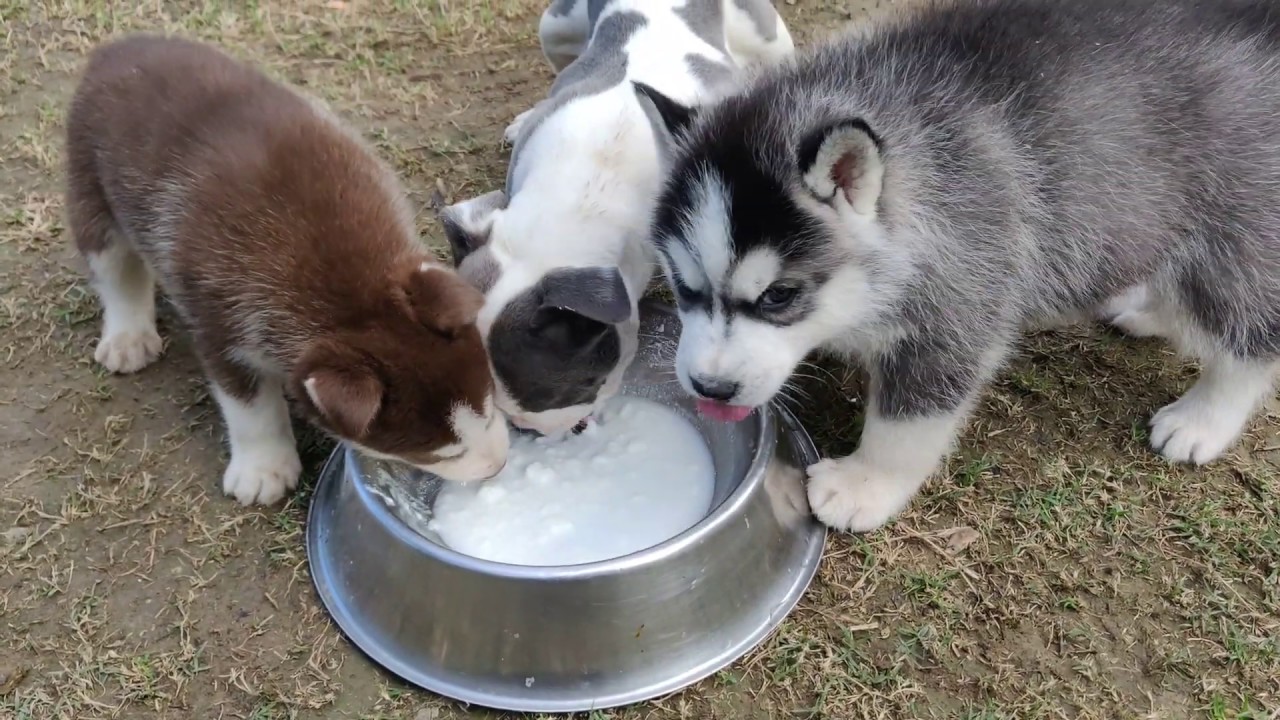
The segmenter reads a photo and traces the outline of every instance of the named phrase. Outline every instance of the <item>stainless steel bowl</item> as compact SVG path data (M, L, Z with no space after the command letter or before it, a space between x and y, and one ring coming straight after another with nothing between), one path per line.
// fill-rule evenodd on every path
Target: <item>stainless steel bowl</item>
M813 578L823 549L826 532L809 514L801 469L818 458L811 441L791 416L779 407L757 412L741 424L727 425L701 419L670 370L680 322L668 308L648 303L642 309L641 348L624 382L624 394L653 398L677 410L696 425L712 450L717 476L711 510L702 522L660 545L616 559L573 566L537 567L508 565L477 559L448 549L424 527L441 480L427 474L338 448L323 469L308 516L307 547L314 583L325 606L349 639L377 663L408 682L457 700L498 709L533 712L571 712L612 707L661 696L705 678L745 654L769 634L793 608Z

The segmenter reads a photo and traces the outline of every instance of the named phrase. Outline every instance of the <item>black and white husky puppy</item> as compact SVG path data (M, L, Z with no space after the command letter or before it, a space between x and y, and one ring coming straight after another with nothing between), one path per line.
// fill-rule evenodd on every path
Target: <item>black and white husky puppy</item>
M1024 329L1098 316L1135 335L1159 335L1202 363L1200 379L1183 397L1153 415L1152 446L1172 461L1208 463L1230 448L1272 387L1280 346L1280 3L1271 0L977 0L923 7L810 52L694 117L674 101L661 103L664 118L683 139L652 229L665 271L678 298L683 325L677 363L679 380L709 415L736 421L775 396L804 357L820 347L860 360L870 372L868 415L857 452L809 467L809 496L815 515L832 527L855 531L875 529L903 508L944 458L980 393Z

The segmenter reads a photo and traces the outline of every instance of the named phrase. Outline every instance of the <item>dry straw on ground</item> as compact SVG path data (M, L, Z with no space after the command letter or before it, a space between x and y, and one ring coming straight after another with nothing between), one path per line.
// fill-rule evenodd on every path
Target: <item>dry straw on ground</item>
M184 340L166 320L167 356L133 378L106 377L91 361L98 311L65 236L59 193L60 122L81 56L98 40L134 29L173 31L213 40L322 96L367 134L404 175L422 208L438 183L458 196L492 189L504 175L501 129L550 83L533 38L541 3L530 0L302 0L93 2L85 0L0 0L0 414L0 719L57 720L107 718L492 718L406 687L373 668L339 637L312 595L301 545L306 489L281 510L244 510L217 493L222 433ZM761 649L715 677L671 698L591 718L1186 718L1265 718L1280 709L1280 489L1276 414L1260 419L1233 458L1201 471L1170 468L1144 447L1144 417L1177 394L1192 375L1161 347L1084 329L1032 338L989 396L947 471L896 524L868 536L834 538L819 577L801 607ZM824 449L846 452L857 438L857 377L829 364L815 364L793 397ZM794 0L782 8L802 42L823 35L872 8L826 0ZM307 464L313 472L328 446L308 433ZM423 236L439 244L441 233L424 211Z

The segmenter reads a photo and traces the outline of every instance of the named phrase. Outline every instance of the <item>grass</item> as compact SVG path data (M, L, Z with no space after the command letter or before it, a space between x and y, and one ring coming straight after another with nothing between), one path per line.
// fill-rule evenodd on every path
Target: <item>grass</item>
M61 116L83 52L105 37L141 28L209 39L322 96L360 128L403 175L420 207L422 236L438 247L443 236L425 207L437 187L456 198L494 188L505 174L501 128L551 81L533 38L541 3L530 0L382 0L178 1L0 0L0 166L0 492L0 719L190 718L443 720L498 717L406 687L372 667L341 638L313 597L301 543L309 485L279 510L245 509L220 496L221 428L182 336L164 316L168 349L162 362L133 378L106 377L91 361L98 310L64 234L59 186ZM991 390L946 470L899 520L869 536L832 538L819 577L798 610L756 652L686 692L636 707L578 716L585 719L851 718L1273 718L1280 709L1280 425L1273 405L1230 459L1198 471L1167 466L1145 448L1145 417L1184 388L1192 375L1161 347L1084 328L1033 337ZM794 406L826 453L846 453L856 445L862 407L859 374L823 361L804 369ZM783 9L800 41L826 33L875 4L798 0ZM300 428L306 466L313 473L329 450L326 441Z

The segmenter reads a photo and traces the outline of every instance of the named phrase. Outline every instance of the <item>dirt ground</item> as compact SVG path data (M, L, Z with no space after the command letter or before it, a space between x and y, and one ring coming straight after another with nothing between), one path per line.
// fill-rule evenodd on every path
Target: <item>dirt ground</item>
M220 425L184 339L168 315L166 358L135 377L108 377L91 362L99 312L65 234L59 193L62 114L84 51L101 39L134 29L173 31L209 39L326 98L394 161L423 207L438 181L457 197L495 188L504 174L501 128L543 92L551 79L534 37L542 0L293 0L94 2L86 0L0 0L0 463L0 718L32 720L115 718L376 718L414 720L495 717L405 686L374 667L342 639L313 596L302 546L308 486L280 510L242 509L217 490L225 453ZM947 472L892 526L863 537L833 537L820 574L798 611L759 650L713 678L661 701L589 716L599 718L1266 718L1280 715L1280 417L1273 406L1231 458L1203 470L1170 468L1145 447L1145 418L1186 386L1194 373L1160 346L1084 328L1034 337L987 397ZM826 452L847 452L856 440L860 406L855 375L833 366L817 365L800 411ZM789 0L781 9L802 45L874 9L876 3ZM310 433L305 456L309 480L330 447ZM422 235L439 244L442 232L424 211Z

